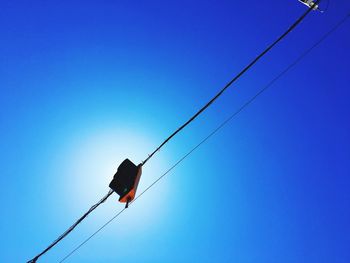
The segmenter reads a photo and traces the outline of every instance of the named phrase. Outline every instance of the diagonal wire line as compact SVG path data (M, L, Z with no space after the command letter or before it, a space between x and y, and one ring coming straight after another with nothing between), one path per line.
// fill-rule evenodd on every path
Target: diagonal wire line
M265 86L261 89L252 97L246 102L237 110L226 119L216 128L194 147L158 178L142 192L130 203L130 205L133 203L149 190L170 172L185 159L190 155L210 138L214 135L234 118L247 107L278 80L294 67L301 61L314 49L318 46L340 27L350 16L350 13L349 13L327 32L316 42L309 48L305 51L295 60L274 78ZM58 262L61 263L67 259L85 244L93 237L109 224L123 213L127 209L125 208L121 210L114 216L87 238L68 254Z
M294 29L300 24L303 20L313 9L312 5L308 10L301 15L290 27L274 41L270 44L257 56L232 79L209 101L196 113L186 122L181 126L166 139L142 162L142 166L146 164L147 161L151 159L156 152L157 152L169 141L179 132L189 124L211 105L216 99L222 95L227 88L228 88L245 73L261 59L265 55ZM113 192L110 191L103 200L102 202L100 201L95 205L93 206L67 230L53 242L44 250L32 259L26 263L35 263L40 257L51 249L64 238L79 224L95 209L109 197ZM314 1L316 6L321 0Z
M28 263L35 263L38 259L39 258L53 247L64 238L71 232L75 229L75 227L79 224L92 212L100 205L106 201L113 192L111 189L106 195L95 204L92 206L90 208L86 213L82 216L70 227L62 234L55 240L45 249L39 254L32 259L27 262Z
M148 160L152 158L155 153L157 152L169 141L179 132L192 122L226 91L229 87L241 77L263 57L275 46L283 39L300 24L309 13L313 10L313 6L318 4L322 0L318 0L305 12L282 34L273 42L270 44L258 55L233 78L209 101L199 110L187 121L181 126L176 130L157 147L142 163L143 166Z

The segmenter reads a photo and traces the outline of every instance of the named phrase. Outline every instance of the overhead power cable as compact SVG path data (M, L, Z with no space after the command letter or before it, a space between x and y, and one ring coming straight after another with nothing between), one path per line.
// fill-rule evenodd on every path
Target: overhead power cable
M350 17L350 13L349 13L327 32L317 41L309 48L305 51L295 60L287 67L282 71L265 86L261 89L252 97L246 102L237 110L226 119L216 128L180 159L164 173L159 177L150 185L133 200L130 204L132 204L157 183L174 169L178 165L198 148L214 135L227 124L246 108L263 93L290 70L296 66L300 62L310 53L333 33ZM81 243L63 258L59 262L59 263L63 262L71 256L92 238L105 228L109 224L122 214L127 208L124 208L121 210Z
M142 162L143 165L152 158L154 154L158 151L170 140L179 132L189 124L193 121L204 111L218 98L236 81L255 64L266 54L276 45L292 31L313 9L313 6L312 6L301 16L281 35L273 42L262 52L245 67L233 78L229 82L209 101L197 112L187 121L182 125L167 138ZM320 0L316 0L315 5L317 6Z
M54 241L44 250L39 254L32 259L27 262L30 263L35 263L38 259L40 257L48 251L64 238L72 231L73 231L75 227L79 224L93 211L101 204L104 203L113 192L111 189L102 199L92 206L90 208L86 213L82 216L69 228L61 235Z
M228 88L236 81L255 64L276 45L292 31L297 25L301 23L304 18L313 10L312 6L306 10L287 30L274 41L262 52L245 67L218 92L213 98L209 101L197 112L159 145L142 163L142 166L146 164L154 155L157 152L180 131L193 121L214 102L217 98L221 96L227 88ZM109 191L106 196L94 205L80 218L67 230L53 242L44 250L32 259L27 262L30 263L35 263L40 257L46 253L51 249L64 238L79 224L93 211L102 203L107 200L107 199L113 192ZM321 0L314 1L316 6Z

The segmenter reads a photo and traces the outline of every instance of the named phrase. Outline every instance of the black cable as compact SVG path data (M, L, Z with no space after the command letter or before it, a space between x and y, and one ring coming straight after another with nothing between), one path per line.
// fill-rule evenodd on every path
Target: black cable
M39 258L53 247L64 238L72 231L73 231L75 227L79 224L93 211L101 204L107 200L108 198L113 192L111 189L102 199L92 206L90 208L85 214L81 217L69 228L61 235L54 241L44 250L32 259L27 262L28 263L35 263Z
M225 120L215 129L194 147L163 174L159 177L130 203L130 205L138 199L146 192L178 165L186 158L204 143L211 137L215 134L249 105L259 96L263 93L269 88L279 79L300 62L304 58L315 48L319 45L335 31L350 17L350 12L341 20L330 30L325 34L312 46L304 52L294 61L287 67L282 71L263 88L259 91L245 103ZM62 259L58 262L62 263L93 237L109 224L121 214L125 211L125 208L121 210L96 231L91 235L87 238L68 254Z
M239 73L230 81L226 84L224 88L218 93L205 105L194 115L185 123L180 127L156 148L142 163L143 166L147 161L158 151L173 137L190 123L207 108L220 96L221 96L226 89L233 83L237 80L248 70L259 60L268 52L279 42L293 30L312 10L311 6L307 11L294 22L280 37L271 44L251 62ZM26 263L35 263L39 258L53 247L64 238L79 224L94 210L110 196L114 192L109 190L108 194L92 207L67 230L43 251L35 257ZM321 0L318 0L314 3L317 5Z
M96 231L86 239L78 246L68 254L62 259L59 261L60 263L64 261L69 257L76 251L86 243L93 237L98 233L111 222L121 214L126 209L124 206L124 208L108 221L103 225ZM130 205L132 203L131 201ZM134 199L135 200L138 198Z
M187 121L174 132L159 145L142 163L143 165L158 151L173 137L184 128L189 124L205 110L219 97L222 95L225 90L229 87L237 80L257 62L267 53L278 43L292 31L313 9L313 6L312 6L301 16L279 37L273 42L262 52L251 62L223 87L212 99L208 102L196 113ZM316 6L321 0L317 0L315 3Z

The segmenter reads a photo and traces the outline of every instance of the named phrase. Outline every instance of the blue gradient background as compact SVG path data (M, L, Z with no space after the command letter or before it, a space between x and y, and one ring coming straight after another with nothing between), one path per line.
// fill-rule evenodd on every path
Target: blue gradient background
M120 162L127 157L138 164L171 132L186 120L234 75L307 9L296 1L1 1L0 30L0 102L1 218L0 262L25 262L42 250L108 191L108 184ZM350 43L350 20L228 125L199 149L118 218L71 257L67 262L344 262L350 262L350 129L349 125ZM146 165L138 191L144 189L300 54L350 11L349 0L331 1L327 13L312 13L301 25L229 90L207 111L173 140ZM71 250L123 207L114 195L90 216L66 239L44 256L40 262L57 262Z

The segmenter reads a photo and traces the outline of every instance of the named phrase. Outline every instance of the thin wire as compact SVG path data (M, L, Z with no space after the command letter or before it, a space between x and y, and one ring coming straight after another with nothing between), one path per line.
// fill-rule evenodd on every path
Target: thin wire
M81 247L86 243L93 237L98 233L111 222L116 218L127 209L125 208L124 208L113 217L109 220L96 231L86 239L78 246L68 254L62 259L61 259L60 263L64 261L69 257ZM134 200L136 200L135 198Z
M101 199L95 204L94 205L90 207L90 209L82 216L70 227L54 241L44 250L32 259L27 262L28 263L35 263L38 259L52 248L64 238L72 231L73 231L75 227L79 224L93 211L100 205L106 201L113 192L113 190L109 190L109 192Z
M229 122L247 107L258 97L274 84L278 80L290 70L294 67L310 53L314 49L318 46L335 31L350 17L350 13L341 20L330 30L319 39L315 44L305 51L294 61L287 67L282 71L263 88L260 90L252 97L237 110L226 119L215 129L179 160L142 192L130 203L130 205L140 198L140 197L157 183L185 159L204 143L211 137L215 134ZM127 209L124 208L102 226L62 259L62 260L58 262L62 263L63 262L74 253L82 246L90 240L94 236L115 219Z
M187 121L174 132L167 138L150 154L148 156L142 163L143 166L148 160L152 158L154 154L158 151L170 140L179 132L198 117L201 113L209 107L216 99L222 95L227 88L228 88L236 81L255 64L267 53L277 44L293 30L313 9L313 7L309 7L307 11L296 20L286 31L273 42L262 52L232 79L208 102L196 113ZM315 3L316 6L321 0L317 0Z
M221 96L226 89L237 80L257 62L267 53L278 43L292 31L312 10L311 6L307 11L294 22L280 37L271 44L251 62L239 73L230 81L226 84L224 88L218 93L205 105L194 115L185 123L180 127L173 133L154 150L142 163L143 166L147 161L152 158L153 155L158 151L173 137L190 123L207 108L220 96ZM39 258L53 247L64 238L79 224L95 209L109 197L113 193L111 190L103 199L93 206L67 230L43 251L32 259L26 263L35 263ZM322 0L318 0L314 3L317 4Z

